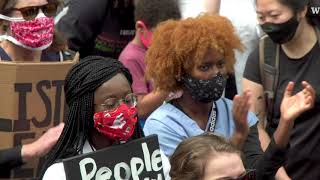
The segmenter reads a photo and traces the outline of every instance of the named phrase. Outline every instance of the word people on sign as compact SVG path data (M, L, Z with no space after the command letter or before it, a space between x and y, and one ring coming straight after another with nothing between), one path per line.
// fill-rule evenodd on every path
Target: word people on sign
M67 179L76 179L74 178L85 180L127 180L131 179L136 180L164 180L162 161L157 136L151 136L149 137L140 139L126 144L108 148L85 155L64 160L64 164Z

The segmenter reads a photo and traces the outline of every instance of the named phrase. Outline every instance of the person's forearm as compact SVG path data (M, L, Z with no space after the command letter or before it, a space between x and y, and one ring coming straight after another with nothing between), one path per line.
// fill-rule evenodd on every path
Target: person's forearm
M265 130L265 124L261 123L261 124L259 123L258 127L259 135L260 143L261 141L261 146L264 152L266 150L270 142L270 138L266 131ZM284 167L280 167L275 176L275 179L278 180L285 180L290 179L285 170ZM278 130L278 135L276 135L278 138L279 134L280 136L284 133L286 133L282 130L280 130L280 134ZM277 147L278 145L278 144L276 139L274 136ZM280 142L281 143L286 143L284 142ZM287 141L290 139L286 139ZM288 136L287 138L289 138ZM279 139L278 141L279 143Z
M274 136L275 141L276 145L280 148L286 148L289 142L291 134L291 130L292 130L294 125L293 121L286 121L282 119L280 119L280 121L276 130L273 136Z
M294 124L292 120L291 123L283 122L281 119L280 122L273 136L276 144L278 148L284 149L288 147L287 146L289 142L291 133L291 131L293 128L293 126ZM285 180L290 179L287 173L283 167L281 167L277 172L275 177L276 179L277 180Z
M32 144L25 144L27 145L23 145L21 149L21 153L22 161L25 162L29 161L30 159L35 158L36 154L35 155L35 150L32 149Z
M248 136L242 137L244 136L239 133L235 132L232 136L229 141L230 141L231 144L235 146L239 149L242 149L245 141L247 137Z
M139 118L146 118L155 110L160 106L161 106L167 97L169 93L156 91L158 92L152 92L146 95L139 95L138 98L138 114Z
M280 167L282 168L279 168L275 176L275 179L278 180L290 180L291 179L288 175L284 168L285 167Z

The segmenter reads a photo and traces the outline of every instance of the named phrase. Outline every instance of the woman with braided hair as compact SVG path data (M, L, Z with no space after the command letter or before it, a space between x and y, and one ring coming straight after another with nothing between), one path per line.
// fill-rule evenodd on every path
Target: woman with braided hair
M136 125L137 119L136 101L136 97L132 92L131 86L132 82L132 77L128 70L117 60L95 56L89 56L81 61L72 68L66 77L65 88L65 95L69 110L64 129L57 144L50 153L44 167L45 173L40 177L46 180L51 179L66 179L63 163L55 163L57 160L71 157L79 154L83 154L127 141L143 137L142 130ZM117 121L117 117L123 113L123 120L119 123ZM104 113L110 113L109 119L104 119ZM107 121L113 124L112 126L103 123ZM115 125L117 124L123 125L124 122L125 126Z

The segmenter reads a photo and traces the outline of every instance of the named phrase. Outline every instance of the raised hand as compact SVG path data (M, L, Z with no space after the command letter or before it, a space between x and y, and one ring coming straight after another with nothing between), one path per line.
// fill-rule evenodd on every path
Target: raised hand
M51 128L47 131L38 139L32 143L28 144L22 146L21 155L23 159L24 162L28 161L29 159L41 157L46 155L52 148L55 145L59 138L62 132L64 127L64 123L60 123L58 126L54 127Z
M275 142L279 148L286 148L290 138L291 131L293 128L294 124L294 120L304 112L310 109L314 106L315 98L315 91L312 87L311 85L304 81L302 84L304 88L303 90L299 92L292 96L292 92L294 87L294 83L290 82L287 86L285 90L283 99L281 105L280 109L281 113L280 121L276 130L273 136L275 141Z
M243 143L247 137L249 133L249 127L247 118L250 107L250 101L251 93L249 90L245 90L242 96L236 95L233 100L233 117L235 125L235 131L233 136L231 140L231 143L237 146L242 146Z
M293 121L300 115L304 112L310 109L314 106L315 98L315 91L311 85L304 81L303 80L302 85L304 88L303 90L292 96L292 92L294 87L294 83L292 82L291 82L287 85L281 105L280 109L281 111L281 116L282 120L287 121Z

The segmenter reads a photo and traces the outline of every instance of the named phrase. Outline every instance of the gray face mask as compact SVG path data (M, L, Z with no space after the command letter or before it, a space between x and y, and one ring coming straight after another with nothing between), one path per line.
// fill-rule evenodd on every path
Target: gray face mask
M200 80L193 77L189 75L186 75L182 77L182 81L184 85L194 100L205 103L216 101L221 98L222 95L226 85L226 78L224 77L219 73L218 74L209 80Z

